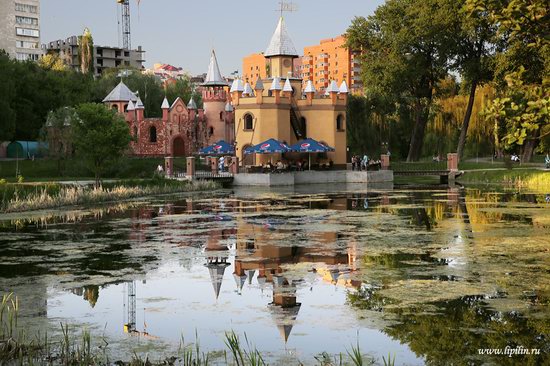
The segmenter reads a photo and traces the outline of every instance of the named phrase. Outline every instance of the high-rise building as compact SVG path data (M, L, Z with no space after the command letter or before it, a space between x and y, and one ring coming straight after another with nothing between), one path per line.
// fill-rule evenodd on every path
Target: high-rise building
M40 0L0 0L0 49L3 49L12 57L22 61L29 60L38 60L42 53L40 42Z
M363 88L361 76L361 71L359 58L360 52L351 50L345 47L345 36L339 36L339 37L321 40L320 44L317 45L304 47L304 54L302 58L302 78L306 80L310 79L317 90L323 91L329 86L331 81L335 80L339 82L346 81L349 87L351 93L356 94L361 93Z
M94 45L93 56L93 64L94 74L97 76L102 74L104 70L111 68L126 67L132 67L140 70L143 69L144 57L145 51L139 46L134 50L129 50L117 47L104 46ZM80 70L79 45L77 36L72 36L64 40L59 40L51 42L43 46L46 53L51 54L57 54L67 65L76 70Z

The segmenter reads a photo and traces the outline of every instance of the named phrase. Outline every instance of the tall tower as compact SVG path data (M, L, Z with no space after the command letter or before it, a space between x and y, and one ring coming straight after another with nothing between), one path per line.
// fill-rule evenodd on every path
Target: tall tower
M281 15L277 27L265 52L264 55L268 61L269 69L267 73L270 78L278 77L281 78L285 78L289 75L292 75L293 69L293 60L299 56L293 43L287 31L286 25L283 17Z
M116 0L121 5L122 13L122 23L121 25L123 41L123 48L127 50L131 50L131 21L130 8L130 4L129 0Z
M208 71L205 81L202 85L202 96L204 105L204 109L207 125L207 133L208 143L213 143L222 140L227 140L229 135L226 127L225 114L225 108L227 100L227 93L226 89L228 84L223 78L220 72L216 55L214 50L212 50Z

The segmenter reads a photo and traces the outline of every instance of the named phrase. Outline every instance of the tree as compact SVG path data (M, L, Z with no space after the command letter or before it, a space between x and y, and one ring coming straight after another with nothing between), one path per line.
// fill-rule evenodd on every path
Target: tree
M131 138L129 127L121 116L116 112L107 108L101 104L88 103L78 106L77 113L81 121L73 126L74 137L74 141L76 149L76 154L88 163L95 176L95 186L99 186L101 176L107 167L117 161L128 149Z
M47 70L62 71L66 71L67 67L61 58L56 54L46 54L41 57L38 62L39 66Z
M15 81L13 78L13 64L6 52L0 49L0 112L0 141L10 140L13 139L15 131L16 113L13 107L13 103L15 99L16 93Z
M423 143L425 130L433 100L433 91L436 83L446 75L451 51L459 30L459 22L456 18L457 3L449 0L389 0L375 11L375 14L367 19L360 17L354 19L346 34L348 47L352 49L360 49L364 52L362 66L364 83L367 87L367 93L373 91L386 95L392 95L397 102L408 105L414 113L414 121L407 160L414 161L419 159Z
M529 161L538 142L550 135L550 79L541 85L525 84L522 79L523 68L518 72L507 75L507 87L499 98L495 98L491 103L486 106L484 113L487 119L495 123L495 141L497 146L509 151L517 146L523 146L522 161Z
M82 36L78 37L78 54L80 62L81 67L81 71L83 74L94 73L93 58L93 53L94 49L93 44L93 38L89 29L85 28Z
M497 36L496 26L490 22L488 13L481 9L475 9L471 10L464 5L457 14L460 18L460 33L456 43L454 68L461 73L463 81L468 83L470 87L468 102L464 115L457 148L457 153L460 159L463 155L471 117L475 99L476 91L479 86L493 79L494 59L497 48L498 41ZM466 1L459 1L460 3L465 5Z
M196 103L199 108L202 104L202 97L200 93L196 92L195 87L188 76L182 76L177 79L175 83L171 83L166 86L166 97L170 103L173 103L179 96L183 101L188 102L192 96Z
M75 109L71 107L63 107L49 112L46 123L41 132L41 140L42 140L48 143L48 153L49 157L57 161L59 175L63 175L64 169L64 161L68 158L72 156L74 147L72 128L75 125L81 122Z
M498 96L486 109L487 117L495 121L495 138L505 148L511 149L515 146L522 146L522 161L530 161L538 143L547 140L548 119L547 110L548 90L550 70L550 16L547 2L543 0L467 0L467 6L473 16L480 12L486 13L488 18L497 29L498 36L502 38L506 48L496 57L495 74Z

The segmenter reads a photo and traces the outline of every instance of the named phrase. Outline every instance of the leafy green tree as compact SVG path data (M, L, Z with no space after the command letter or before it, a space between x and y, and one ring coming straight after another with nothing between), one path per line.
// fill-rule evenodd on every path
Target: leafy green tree
M457 148L457 153L460 159L463 155L470 122L475 100L477 87L492 80L494 68L494 59L499 46L499 40L497 36L497 27L490 21L488 13L481 9L469 9L466 5L466 0L461 0L456 2L463 5L457 14L460 20L459 34L454 45L456 49L452 50L455 55L453 68L457 70L462 77L464 83L468 83L470 88L468 102L464 115Z
M546 102L548 86L550 82L550 17L548 3L543 0L467 0L467 7L474 18L479 12L487 14L489 20L497 29L497 33L504 43L505 49L497 55L495 65L495 81L498 97L487 108L487 116L495 121L495 139L503 148L512 149L516 146L522 147L522 161L530 161L538 143L543 142L539 149L544 150L547 139L548 119Z
M550 80L546 81L543 85L531 84L525 84L522 79L523 69L518 72L507 75L508 86L499 98L495 98L484 110L486 118L495 123L495 137L496 145L506 150L510 150L518 146L523 146L522 161L529 161L538 142L550 135L550 94L549 90Z
M169 83L166 87L166 97L171 104L179 97L185 102L189 101L192 96L198 107L202 106L202 98L201 94L196 91L195 87L188 76L183 76L178 78L175 83Z
M16 116L16 112L13 106L16 94L16 88L15 81L12 76L13 74L13 64L6 52L0 49L0 112L0 141L10 140L13 139L15 131Z
M364 83L367 87L367 93L374 91L383 95L390 95L398 102L406 105L411 109L414 120L407 160L414 161L419 159L423 144L425 130L433 100L433 92L436 83L445 77L449 64L452 48L460 28L460 23L455 14L461 5L449 0L390 0L377 9L370 18L356 17L346 32L348 48L363 50L363 63L362 67Z
M101 104L86 103L79 106L77 112L81 122L74 124L73 129L76 154L88 163L90 168L94 173L96 186L99 186L101 176L107 167L117 162L124 154L128 150L131 139L129 127L119 114Z

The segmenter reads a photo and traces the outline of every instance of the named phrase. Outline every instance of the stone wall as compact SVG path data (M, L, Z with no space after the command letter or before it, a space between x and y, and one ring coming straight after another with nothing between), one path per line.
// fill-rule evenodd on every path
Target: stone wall
M295 185L318 184L347 183L368 183L370 184L388 182L393 182L393 171L370 171L366 172L362 171L306 171L301 172L274 174L238 174L234 176L234 185L239 186L282 186Z

